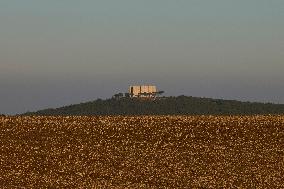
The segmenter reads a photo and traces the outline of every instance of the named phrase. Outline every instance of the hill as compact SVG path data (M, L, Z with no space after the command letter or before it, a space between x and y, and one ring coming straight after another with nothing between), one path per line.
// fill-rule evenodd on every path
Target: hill
M114 99L109 99L103 100L99 99L91 102L82 103L63 107L54 109L47 109L34 112L28 112L22 115L235 115L278 114L284 114L284 104L260 103L243 102L232 100L227 100L181 96L176 97L172 97L160 98L154 101L128 98Z

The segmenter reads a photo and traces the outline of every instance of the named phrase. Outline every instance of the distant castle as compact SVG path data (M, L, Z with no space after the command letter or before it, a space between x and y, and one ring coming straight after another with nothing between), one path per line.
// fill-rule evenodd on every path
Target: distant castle
M129 90L127 94L126 92L124 96L123 93L119 93L114 95L113 97L117 99L119 99L123 97L130 98L135 98L150 99L154 99L160 95L161 95L165 92L163 91L158 91L156 86L152 85L134 85L136 86L131 86L130 85Z
M129 89L129 93L131 97L139 98L139 97L143 98L141 97L148 98L146 97L150 98L154 98L156 95L157 91L157 87L152 85L142 85L140 86L130 86Z

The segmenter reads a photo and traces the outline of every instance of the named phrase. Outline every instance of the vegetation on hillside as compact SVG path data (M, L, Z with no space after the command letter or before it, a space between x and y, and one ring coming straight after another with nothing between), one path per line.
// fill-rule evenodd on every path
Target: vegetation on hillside
M115 98L104 100L99 99L94 101L52 109L47 109L35 112L29 112L23 115L245 115L268 114L284 114L284 105L267 103L259 103L243 102L232 100L227 100L204 98L181 96L176 97L159 98L155 100L149 100L126 98L121 98L117 99Z

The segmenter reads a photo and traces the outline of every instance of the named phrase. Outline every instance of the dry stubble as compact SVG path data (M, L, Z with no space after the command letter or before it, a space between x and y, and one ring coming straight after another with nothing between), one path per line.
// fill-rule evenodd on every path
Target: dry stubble
M284 116L151 116L129 117L118 116L114 117L77 117L0 117L0 188L121 188L271 188L284 188Z

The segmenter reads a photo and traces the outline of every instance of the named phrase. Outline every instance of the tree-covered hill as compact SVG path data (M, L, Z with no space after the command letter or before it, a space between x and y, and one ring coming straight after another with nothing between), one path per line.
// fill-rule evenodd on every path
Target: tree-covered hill
M257 103L243 102L231 100L227 100L204 98L182 96L161 98L154 100L146 100L126 98L116 99L111 99L103 100L99 99L94 101L52 109L48 109L32 112L25 113L24 115L242 115L265 114L284 114L284 105L280 104L262 103Z

